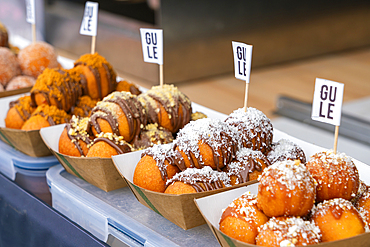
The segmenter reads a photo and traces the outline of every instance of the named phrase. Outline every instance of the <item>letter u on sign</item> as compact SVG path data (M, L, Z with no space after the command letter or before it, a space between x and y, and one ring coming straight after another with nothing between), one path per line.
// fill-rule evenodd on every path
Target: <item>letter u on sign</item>
M336 82L318 78L316 78L314 95L312 107L312 112L311 117L313 120L328 123L336 126L340 126L342 105L344 88L344 84Z

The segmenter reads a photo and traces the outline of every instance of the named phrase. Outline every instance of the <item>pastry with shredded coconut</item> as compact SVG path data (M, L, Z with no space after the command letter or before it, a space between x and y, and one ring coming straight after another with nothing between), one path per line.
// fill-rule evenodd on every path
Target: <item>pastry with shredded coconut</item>
M343 198L347 200L350 200L355 197L359 187L360 182L359 178L359 174L357 169L351 158L344 153L336 153L332 150L328 150L313 155L307 163L306 167L317 182L317 192L316 201L319 202L334 198Z
M258 196L258 206L268 217L289 216L304 216L308 214L314 205L316 193L316 187L315 182L306 168L299 160L293 161L287 160L283 161L277 162L265 169L259 179Z
M365 190L358 199L355 204L355 206L358 210L361 215L365 221L368 227L370 223L370 187L366 187Z
M311 219L320 229L322 233L322 241L324 242L337 240L352 237L365 232L365 223L363 219L360 214L350 201L340 198L335 198L328 200L324 201L318 204L313 211Z
M157 192L164 192L166 188L166 184L167 180L173 177L179 170L177 166L173 165L174 161L173 144L169 143L170 144L155 145L152 147L148 148L143 151L142 156L140 160L136 166L133 177L133 183L145 189Z
M249 192L248 192L235 199L228 207L224 209L219 223L219 227L220 231L229 236L240 241L245 242L251 244L255 244L255 239L257 235L258 231L258 227L266 223L268 219L262 211L257 208L257 197Z
M228 124L237 128L240 134L238 139L241 145L245 147L260 151L264 154L272 143L273 135L273 127L271 122L269 118L265 114L258 110L252 107L248 107L246 111L242 108L237 109L228 116L225 121Z
M230 186L229 179L226 173L213 170L208 166L206 166L201 169L195 168L188 168L184 171L178 173L171 178L167 182L167 187L164 193L171 194L180 194L201 192L214 190Z
M281 139L277 142L272 144L267 154L267 158L270 160L271 164L272 164L278 161L289 160L300 160L301 163L305 164L306 162L306 156L302 148L298 146L298 145L287 139Z
M319 228L313 223L309 221L305 221L301 218L297 217L273 217L266 223L258 228L258 234L256 238L256 242L258 246L278 247L287 246L302 246L320 243L321 239L321 232Z

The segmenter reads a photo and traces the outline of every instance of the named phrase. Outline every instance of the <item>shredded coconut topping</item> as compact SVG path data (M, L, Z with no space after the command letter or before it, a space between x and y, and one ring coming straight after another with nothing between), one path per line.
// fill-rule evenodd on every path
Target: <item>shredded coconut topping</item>
M271 151L267 154L267 157L273 165L276 161L290 160L293 160L300 159L302 163L306 163L306 157L304 151L296 144L289 140L285 139L280 139L277 143L273 143L271 147Z

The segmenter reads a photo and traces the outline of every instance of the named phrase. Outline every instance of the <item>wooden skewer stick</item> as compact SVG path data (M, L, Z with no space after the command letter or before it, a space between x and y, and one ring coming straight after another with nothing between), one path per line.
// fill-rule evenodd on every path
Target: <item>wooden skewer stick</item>
M159 77L160 75L160 86L163 86L164 81L163 83L164 79L163 78L163 64L160 64L159 67L160 73Z
M244 105L244 110L246 113L247 109L248 95L249 86L249 82L246 82L245 94Z
M34 44L36 41L36 25L34 24L32 24L32 40Z
M339 126L335 126L335 130L334 145L334 154L338 153L337 152L338 134L339 136Z
M96 40L96 36L92 36L91 50L91 54L94 54L95 52Z

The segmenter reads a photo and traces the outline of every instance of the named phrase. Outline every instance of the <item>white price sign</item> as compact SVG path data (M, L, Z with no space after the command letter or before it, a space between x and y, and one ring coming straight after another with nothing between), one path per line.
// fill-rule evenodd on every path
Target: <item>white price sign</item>
M152 29L140 28L141 40L142 44L142 48L144 60L146 62L152 63L163 64L163 30L159 29Z
M35 0L26 0L26 21L31 24L35 24Z
M243 80L249 83L250 77L251 66L252 54L252 50L253 46L238 42L232 41L234 59L234 63L235 77L238 79Z
M340 126L342 105L344 88L344 84L324 79L316 78L314 96L313 101L311 118L314 120L327 123L338 126Z
M82 21L80 29L80 34L83 35L92 36L96 36L97 34L98 13L98 3L94 2L91 2L87 1L85 5L84 15Z

